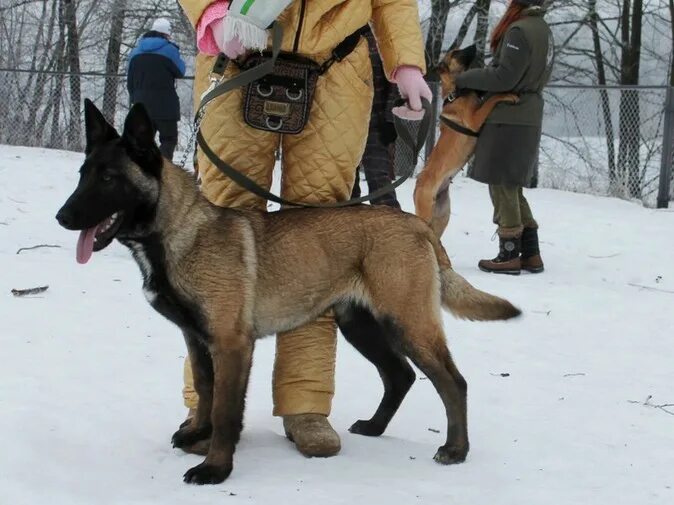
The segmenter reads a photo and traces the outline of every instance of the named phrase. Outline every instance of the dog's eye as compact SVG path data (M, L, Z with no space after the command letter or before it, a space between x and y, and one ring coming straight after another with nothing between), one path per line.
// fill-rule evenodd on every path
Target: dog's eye
M101 177L102 181L108 183L112 181L112 176L108 174L103 174Z

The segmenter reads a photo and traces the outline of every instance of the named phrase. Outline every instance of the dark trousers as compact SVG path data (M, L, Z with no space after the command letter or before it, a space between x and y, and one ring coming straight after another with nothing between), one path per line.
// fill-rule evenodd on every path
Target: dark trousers
M170 161L173 161L174 152L177 145L178 137L177 121L163 121L155 121L155 125L159 133L160 149L161 154Z
M372 193L392 182L394 180L393 171L393 164L387 148L384 144L373 139L368 139L368 143L361 164L364 170L369 192ZM400 209L400 205L396 196L395 190L390 190L392 191L370 201L372 205L386 205L395 208ZM352 198L356 198L360 196L360 188L358 183L360 178L360 171L357 167L356 178L356 182L352 194Z
M498 225L498 235L508 238L508 237L519 236L524 228L539 228L533 216L530 206L523 193L522 187L497 185L489 185L490 196L493 204L494 209L493 222Z

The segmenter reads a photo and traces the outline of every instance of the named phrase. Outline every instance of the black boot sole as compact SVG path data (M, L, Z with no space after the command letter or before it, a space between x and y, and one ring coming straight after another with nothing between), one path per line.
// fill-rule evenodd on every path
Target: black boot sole
M506 275L517 276L521 275L521 270L493 270L485 268L481 266L478 266L479 269L484 272L488 273L501 274Z
M530 273L534 274L538 274L543 273L545 269L544 267L532 268L527 268L523 267L522 270L524 270Z

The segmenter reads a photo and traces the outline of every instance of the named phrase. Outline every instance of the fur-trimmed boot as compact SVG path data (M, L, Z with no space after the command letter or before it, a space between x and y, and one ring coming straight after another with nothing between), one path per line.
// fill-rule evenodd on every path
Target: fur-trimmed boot
M328 421L326 415L316 414L299 414L297 415L288 415L283 417L283 425L288 439L294 442L299 452L308 457L329 457L337 454L341 448L340 438Z
M531 273L542 273L544 270L544 264L540 255L539 242L537 228L527 228L525 227L522 234L521 241L521 268Z
M520 258L521 246L521 237L499 237L499 253L497 257L491 260L481 260L478 265L479 269L485 272L513 275L520 275L521 271L521 262Z

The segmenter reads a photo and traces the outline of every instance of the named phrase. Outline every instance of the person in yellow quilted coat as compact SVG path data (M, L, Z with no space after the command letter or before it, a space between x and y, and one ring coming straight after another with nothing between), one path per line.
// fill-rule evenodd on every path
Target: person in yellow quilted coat
M367 41L362 37L355 49L344 59L334 63L318 81L308 122L300 134L283 135L250 127L243 120L242 90L226 93L209 106L202 127L206 140L219 157L267 189L271 184L276 152L280 149L282 170L281 195L287 200L312 203L345 200L350 197L357 167L365 147L372 100L372 74ZM232 59L250 50L266 48L268 41L267 29L273 20L279 22L284 31L282 50L309 58L320 64L329 59L334 48L349 35L371 22L387 77L398 84L401 94L408 99L408 109L399 111L401 116L414 117L414 111L421 111L421 97L431 99L431 93L422 76L425 71L424 54L416 0L180 0L181 5L196 29L198 52L194 95L196 103L209 84L208 77L217 54L223 52ZM336 344L336 325L329 313L312 323L277 337L273 384L274 415L282 417L286 434L306 456L332 456L340 450L340 439L327 420L333 399ZM221 206L266 209L266 202L229 180L199 151L197 161L201 190L210 201ZM186 359L184 398L186 405L193 413L198 401L189 364ZM228 78L239 71L230 63L224 76ZM197 453L208 449L203 446L192 448Z

